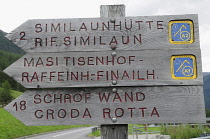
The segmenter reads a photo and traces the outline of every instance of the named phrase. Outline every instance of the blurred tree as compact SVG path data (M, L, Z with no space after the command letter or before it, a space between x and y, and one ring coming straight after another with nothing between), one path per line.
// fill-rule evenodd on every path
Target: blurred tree
M8 81L7 80L3 82L5 83L2 84L2 90L0 92L0 102L10 102L13 98L11 94L11 87Z
M206 108L206 117L210 117L210 110Z

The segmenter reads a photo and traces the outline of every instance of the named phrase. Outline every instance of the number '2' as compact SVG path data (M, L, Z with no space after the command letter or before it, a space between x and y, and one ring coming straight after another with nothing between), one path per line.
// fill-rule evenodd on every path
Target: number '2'
M21 35L20 40L25 40L25 38L24 38L26 34L25 32L20 32L20 37Z

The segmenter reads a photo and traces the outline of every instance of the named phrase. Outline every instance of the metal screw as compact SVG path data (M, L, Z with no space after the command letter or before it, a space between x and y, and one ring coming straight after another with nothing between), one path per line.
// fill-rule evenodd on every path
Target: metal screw
M116 20L113 18L111 18L110 21L111 23L115 23Z
M116 93L117 91L116 87L115 89L114 87L112 90L113 93Z
M116 52L112 52L111 56L115 57L117 55Z
M116 85L117 83L116 79L115 81L114 79L112 82L113 85Z
M114 117L111 119L113 123L116 123L117 122L117 118Z
M111 49L114 50L116 49L116 45L111 45Z

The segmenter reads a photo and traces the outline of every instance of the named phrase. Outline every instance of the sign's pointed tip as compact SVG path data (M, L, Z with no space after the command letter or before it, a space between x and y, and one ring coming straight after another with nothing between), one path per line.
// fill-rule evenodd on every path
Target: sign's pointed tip
M14 33L11 32L6 35L5 36L8 40L12 41L12 34Z

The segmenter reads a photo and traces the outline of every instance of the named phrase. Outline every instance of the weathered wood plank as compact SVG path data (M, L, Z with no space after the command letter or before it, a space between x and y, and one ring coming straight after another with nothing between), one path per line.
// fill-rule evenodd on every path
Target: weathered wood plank
M203 88L202 86L164 86L160 87L120 87L98 88L82 88L60 89L51 89L29 90L16 99L5 107L5 109L21 121L27 125L70 125L103 124L141 124L164 123L205 123L205 118ZM116 118L116 120L112 120L112 118Z
M148 86L171 85L202 85L203 81L201 60L200 50L185 50L180 49L176 50L156 50L126 51L117 51L95 52L74 52L52 53L28 53L3 71L27 88L45 88L68 87L92 87L125 86ZM176 63L170 63L174 60L171 57L183 55L195 56L195 71L187 69L186 72L191 72L195 78L185 79L174 79L172 76L173 71L172 67L176 66ZM184 72L184 67L190 67L183 62L179 63L179 69L175 69ZM112 83L117 80L116 84Z
M93 18L60 19L39 19L29 20L24 23L7 35L6 37L14 43L23 49L28 52L50 52L73 51L105 51L110 50L111 45L116 45L118 50L131 50L154 49L200 49L199 39L198 16L196 15L166 15L164 16L150 16L128 17L115 17L115 22L112 22L113 17ZM176 20L184 20L193 22L194 35L194 42L190 44L173 44L169 42L169 22Z

